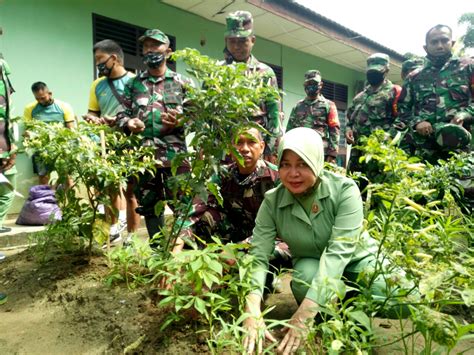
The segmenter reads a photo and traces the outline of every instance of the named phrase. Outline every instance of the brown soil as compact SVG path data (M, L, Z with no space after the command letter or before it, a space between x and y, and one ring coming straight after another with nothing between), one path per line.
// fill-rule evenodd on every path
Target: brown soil
M205 338L196 335L197 322L179 324L179 331L176 326L164 331L159 331L168 310L157 308L151 294L144 290L131 291L123 287L108 287L104 281L108 271L105 256L94 256L89 264L83 256L68 256L40 265L34 259L31 251L27 250L18 254L9 256L0 266L0 290L8 295L8 301L0 307L0 354L109 354L123 353L128 346L127 353L166 354L206 353Z
M108 272L107 259L102 255L93 256L89 263L83 255L64 256L44 264L37 263L30 248L19 253L9 255L5 261L0 263L0 291L8 294L8 300L4 305L0 305L0 354L113 354L128 353L151 354L209 354L204 335L197 331L204 327L191 315L184 318L189 319L161 331L160 328L170 310L156 306L157 298L153 292L146 289L130 290L121 286L110 287L106 285L105 279ZM284 283L284 292L270 296L266 303L276 305L270 316L277 319L289 319L297 307L289 290L287 277ZM376 331L381 337L381 342L386 343L398 336L399 321L376 319ZM375 354L403 354L401 343L396 343L388 347L380 348ZM460 343L454 350L453 354L462 352L474 354L470 349L474 349L474 341ZM415 341L418 351L423 346L421 337L417 337Z

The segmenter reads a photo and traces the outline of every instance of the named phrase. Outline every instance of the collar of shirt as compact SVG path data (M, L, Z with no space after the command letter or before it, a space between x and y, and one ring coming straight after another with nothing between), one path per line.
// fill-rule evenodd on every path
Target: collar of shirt
M311 208L310 215L307 214L303 207L293 195L284 187L284 192L281 200L278 206L280 209L291 205L291 213L296 217L304 222L309 226L313 225L312 224L311 220L321 213L324 209L320 201L325 198L329 197L329 193L328 182L323 173L320 177L320 183L316 190L314 191L313 196L313 202Z
M367 94L368 92L369 94L378 92L382 90L388 86L392 84L390 80L386 79L384 79L383 83L376 89L374 89L371 85L367 85L366 90Z
M236 163L232 163L229 170L235 181L240 185L245 186L250 185L261 178L270 178L274 183L277 179L277 168L272 164L263 160L264 159L259 159L255 169L252 173L248 175L248 177L241 181L239 179L239 171Z
M318 102L324 102L326 101L325 97L321 94L319 94L316 99L312 100L307 97L305 97L304 102L307 104L312 104Z
M142 73L140 76L143 79L145 79L155 83L163 81L165 79L171 78L175 76L176 73L171 70L172 69L166 68L166 70L163 76L157 77L150 75L149 71L148 70Z
M460 58L456 55L453 54L443 66L439 70L440 71L444 70L446 68L453 62L458 62ZM438 70L432 63L428 57L425 57L425 60L423 68L429 69L433 69L437 71L439 71Z

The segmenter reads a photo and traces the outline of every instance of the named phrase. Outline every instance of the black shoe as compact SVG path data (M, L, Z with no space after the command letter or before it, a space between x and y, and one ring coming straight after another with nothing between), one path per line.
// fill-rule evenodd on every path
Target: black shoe
M6 233L11 231L13 229L9 227L5 227L3 226L1 227L0 228L0 233Z

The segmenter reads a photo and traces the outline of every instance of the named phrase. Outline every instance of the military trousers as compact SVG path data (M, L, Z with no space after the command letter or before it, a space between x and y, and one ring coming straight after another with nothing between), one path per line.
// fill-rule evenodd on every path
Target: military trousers
M344 271L343 278L353 284L357 284L362 288L369 287L372 295L376 302L383 303L389 298L388 306L381 316L389 318L398 318L401 316L405 317L409 315L408 307L399 305L396 301L397 297L397 291L389 288L384 280L388 277L381 273L375 278L373 283L369 286L357 281L359 273L369 270L374 270L376 266L376 260L374 256L369 256L361 260L349 264ZM315 258L299 258L293 261L293 278L291 284L292 292L298 304L302 302L305 297L314 278L319 273L320 260ZM404 274L400 269L400 274Z
M3 226L4 221L7 214L13 202L15 194L13 189L12 189L5 183L0 183L0 227ZM16 188L16 178L17 170L15 166L8 170L3 172L4 176L8 179L13 188Z

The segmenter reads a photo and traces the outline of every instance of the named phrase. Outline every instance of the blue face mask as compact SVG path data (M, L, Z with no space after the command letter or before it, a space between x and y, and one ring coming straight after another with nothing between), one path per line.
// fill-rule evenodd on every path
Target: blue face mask
M143 61L146 66L152 69L158 68L165 60L165 55L164 53L156 52L148 52L150 53L146 53L143 57Z

